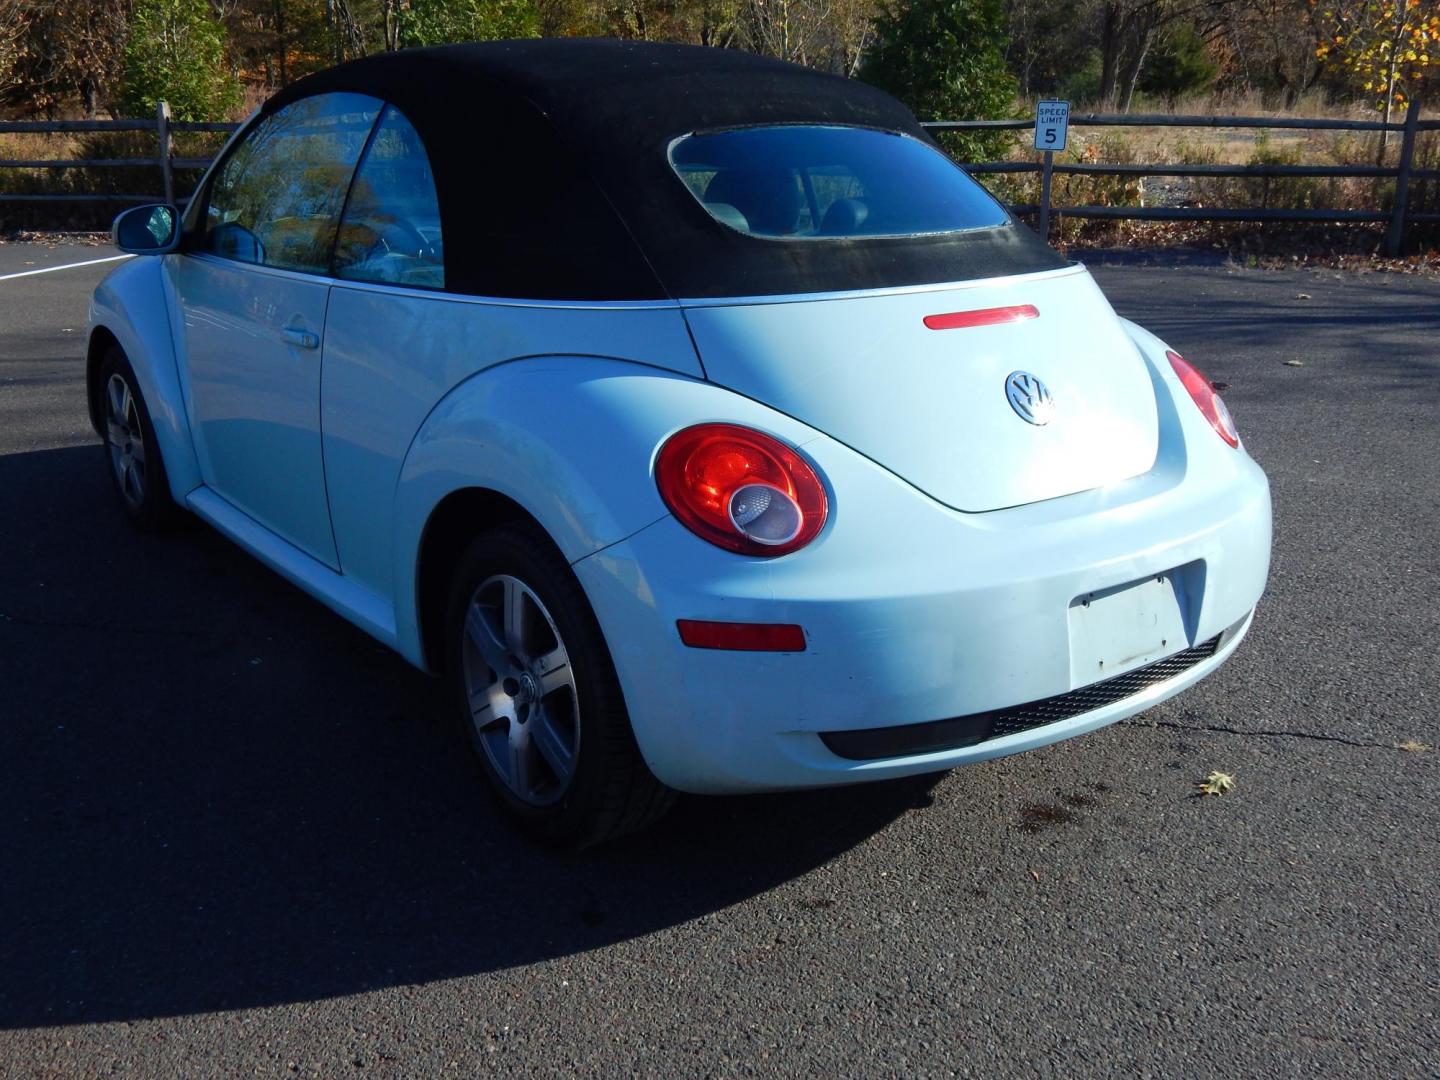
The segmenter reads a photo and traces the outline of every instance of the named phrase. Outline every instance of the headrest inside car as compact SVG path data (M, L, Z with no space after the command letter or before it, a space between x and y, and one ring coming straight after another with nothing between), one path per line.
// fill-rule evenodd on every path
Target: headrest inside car
M854 198L843 198L835 201L826 211L822 220L820 232L827 235L848 235L856 233L869 216L869 207L864 201Z
M718 171L706 188L704 200L707 204L727 204L737 209L747 222L745 230L762 235L788 236L797 232L801 212L805 209L805 201L794 173L788 170L745 170L732 168Z

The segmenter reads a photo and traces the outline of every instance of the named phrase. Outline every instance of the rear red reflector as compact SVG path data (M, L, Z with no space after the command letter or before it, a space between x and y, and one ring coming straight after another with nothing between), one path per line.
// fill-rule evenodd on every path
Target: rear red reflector
M691 620L676 620L682 642L689 647L712 649L742 651L804 652L806 647L804 631L801 626L792 624L763 624L722 622Z
M981 326L1033 319L1038 317L1038 309L1032 305L1009 306L926 316L923 321L926 327L933 330L940 330Z

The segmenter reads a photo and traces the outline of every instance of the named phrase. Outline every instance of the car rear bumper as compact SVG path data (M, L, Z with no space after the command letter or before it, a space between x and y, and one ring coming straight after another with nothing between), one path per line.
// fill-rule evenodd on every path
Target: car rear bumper
M1224 662L1245 634L1268 573L1272 515L1266 478L1242 451L1208 456L1203 469L1182 454L1159 462L1153 472L1112 488L988 514L966 515L943 508L875 465L824 438L803 446L839 493L828 528L812 546L781 559L757 560L713 549L669 517L575 565L610 645L642 753L663 782L690 792L731 792L830 785L940 770L1044 745L1122 719L1190 686ZM1058 719L974 740L978 720L947 746L906 740L900 730L1043 702L1148 666L1216 639L1213 651L1119 698L1096 697L1097 707L1057 712ZM1180 612L1179 630L1147 653L1120 648L1076 616L1078 605L1131 586L1173 590ZM808 642L804 653L737 652L688 648L679 641L676 619L800 624ZM873 735L884 728L898 732L890 743Z
M1221 634L1125 673L1051 697L1006 708L916 724L819 732L824 747L841 758L858 761L896 759L964 748L1044 728L1053 728L1071 719L1125 705L1147 705L1179 687L1182 678L1231 649L1248 628L1253 612Z

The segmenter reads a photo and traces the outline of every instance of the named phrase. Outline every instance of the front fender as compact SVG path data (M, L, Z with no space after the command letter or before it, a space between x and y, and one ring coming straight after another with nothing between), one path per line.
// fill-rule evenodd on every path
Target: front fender
M121 264L104 278L93 293L89 311L89 340L93 355L101 327L115 338L128 358L151 417L173 497L182 504L186 494L202 483L186 412L168 306L162 261L160 257L136 257ZM92 414L92 422L99 426L99 418Z
M399 478L394 505L395 596L398 646L409 659L424 664L418 629L418 563L424 532L433 510L449 495L464 488L487 488L511 499L531 513L571 563L624 539L668 514L652 478L653 456L670 433L699 422L722 421L749 425L797 446L817 436L812 429L765 406L708 382L640 364L598 358L551 356L514 361L484 370L452 389L430 414L412 442Z

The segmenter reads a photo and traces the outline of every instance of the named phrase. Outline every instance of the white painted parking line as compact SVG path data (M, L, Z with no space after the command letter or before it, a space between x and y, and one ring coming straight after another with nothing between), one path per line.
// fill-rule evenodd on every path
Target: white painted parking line
M0 281L57 271L71 268L94 265L132 258L131 254L121 254L121 255L55 266L41 268L14 273L0 275Z

